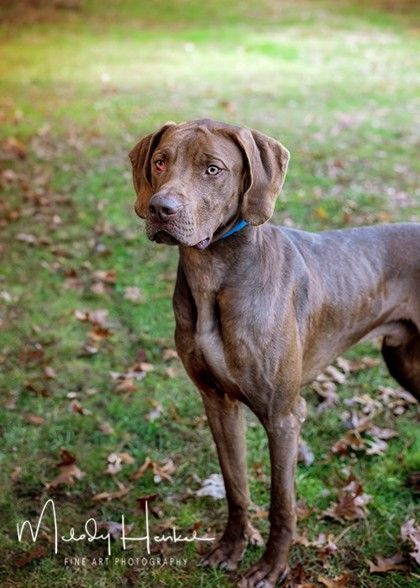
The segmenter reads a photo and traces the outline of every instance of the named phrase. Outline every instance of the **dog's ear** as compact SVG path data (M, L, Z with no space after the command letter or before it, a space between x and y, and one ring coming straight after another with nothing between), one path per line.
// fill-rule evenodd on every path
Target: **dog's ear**
M175 126L174 122L167 122L164 126L154 133L150 134L146 136L138 142L128 155L132 164L133 182L137 197L135 205L136 213L142 218L146 218L148 203L153 193L151 182L151 177L150 160L152 155L165 131L170 127Z
M243 219L256 226L263 224L270 219L274 211L276 198L283 186L290 156L289 151L280 143L274 139L258 131L244 128L239 131L236 138L245 154L246 172L241 214Z

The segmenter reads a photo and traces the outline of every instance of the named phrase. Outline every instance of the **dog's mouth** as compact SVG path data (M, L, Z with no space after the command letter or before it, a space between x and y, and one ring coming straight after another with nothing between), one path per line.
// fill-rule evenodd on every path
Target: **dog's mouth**
M160 230L154 234L152 240L158 243L162 243L168 245L179 245L180 243L181 242L168 232L164 230Z
M169 245L182 245L181 241L165 230L160 230L153 235L152 240L157 243ZM210 236L193 245L192 247L199 250L204 250L210 243Z

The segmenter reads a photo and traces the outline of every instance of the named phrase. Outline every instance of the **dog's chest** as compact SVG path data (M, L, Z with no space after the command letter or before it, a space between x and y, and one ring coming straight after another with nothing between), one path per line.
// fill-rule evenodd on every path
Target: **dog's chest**
M221 317L217 314L217 310L212 300L202 300L197 306L197 320L194 338L195 352L202 355L206 363L213 374L218 380L227 384L236 384L228 368L226 361L225 352L220 326Z

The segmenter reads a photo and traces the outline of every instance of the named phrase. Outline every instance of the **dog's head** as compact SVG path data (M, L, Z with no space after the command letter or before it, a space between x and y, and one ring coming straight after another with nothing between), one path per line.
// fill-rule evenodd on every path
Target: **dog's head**
M129 155L132 163L134 185L137 195L135 206L136 213L146 220L147 235L152 240L169 244L179 244L204 249L220 231L232 225L236 220L243 219L256 226L266 222L273 214L276 197L282 188L289 160L289 151L277 141L257 131L208 120L200 120L181 124L167 123L160 130L143 138L132 150Z

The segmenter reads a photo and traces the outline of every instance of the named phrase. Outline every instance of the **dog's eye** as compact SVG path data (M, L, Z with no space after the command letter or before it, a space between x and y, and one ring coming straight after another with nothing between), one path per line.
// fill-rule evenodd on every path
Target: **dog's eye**
M164 160L162 159L158 159L154 161L154 164L157 171L162 172L166 170L166 164Z
M220 168L215 165L210 165L207 167L206 174L214 176L218 174L221 170Z

